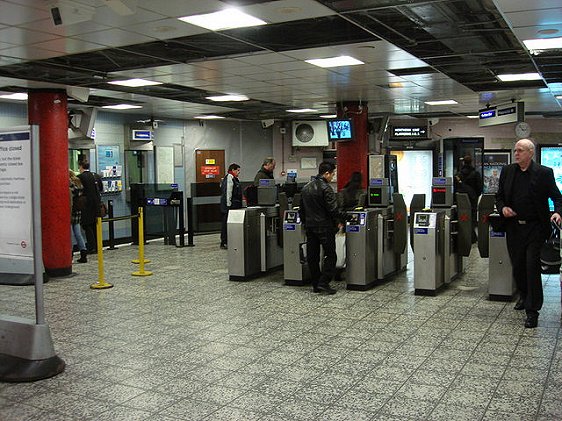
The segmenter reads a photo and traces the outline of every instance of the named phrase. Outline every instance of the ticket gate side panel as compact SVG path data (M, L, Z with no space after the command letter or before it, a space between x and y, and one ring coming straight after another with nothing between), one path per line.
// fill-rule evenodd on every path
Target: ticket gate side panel
M410 206L410 244L413 251L414 249L414 217L415 213L421 212L425 207L425 201L426 199L425 194L414 194L411 201Z
M507 247L506 236L506 232L495 232L490 227L489 236L489 243L490 247L488 271L489 275L488 289L489 299L495 301L511 301L516 291L516 285L513 277L512 266Z
M348 212L349 219L346 225L346 271L347 289L354 290L366 290L372 287L376 282L376 267L375 244L377 234L376 223L377 212L372 210L361 212Z
M442 210L441 212L419 212L414 215L414 237L413 241L415 253L414 254L414 279L415 295L435 295L437 290L443 286L444 256L443 232L444 228L445 214Z

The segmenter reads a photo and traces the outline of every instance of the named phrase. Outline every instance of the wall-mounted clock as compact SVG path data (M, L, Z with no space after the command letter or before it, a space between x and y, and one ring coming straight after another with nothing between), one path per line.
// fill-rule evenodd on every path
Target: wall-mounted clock
M518 139L520 139L528 137L531 133L531 128L529 124L525 122L520 122L516 124L515 129L515 133Z

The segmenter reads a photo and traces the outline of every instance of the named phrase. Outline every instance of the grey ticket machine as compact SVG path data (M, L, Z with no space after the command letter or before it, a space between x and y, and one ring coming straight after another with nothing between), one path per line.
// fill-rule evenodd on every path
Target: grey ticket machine
M478 246L481 257L489 259L488 264L488 295L490 300L499 301L511 301L516 291L516 285L513 277L511 261L508 253L506 239L506 234L501 228L499 223L500 219L500 215L495 211L495 195L491 194L483 194L480 198L478 205Z
M407 264L406 248L407 240L407 219L406 207L402 195L397 193L391 194L388 179L371 179L367 191L367 209L348 212L346 224L346 277L348 289L365 290L373 286L376 282L386 280L389 276L405 269Z
M463 256L468 256L471 249L472 222L470 201L465 193L453 193L453 185L452 178L444 177L433 177L432 182L431 212L418 212L414 214L413 246L414 254L414 278L415 294L420 295L434 295L443 284L448 284L463 273ZM422 216L418 219L417 214L428 215L435 214L435 217ZM432 265L437 265L440 267L428 267ZM434 275L427 278L430 273ZM456 204L452 203L455 198Z
M283 262L285 285L302 286L310 282L310 273L306 259L306 237L304 228L298 210L294 209L284 211L283 226Z
M280 268L283 263L283 250L279 243L279 206L258 206L229 211L227 223L228 243L228 272L230 280L241 281L250 279L270 270Z

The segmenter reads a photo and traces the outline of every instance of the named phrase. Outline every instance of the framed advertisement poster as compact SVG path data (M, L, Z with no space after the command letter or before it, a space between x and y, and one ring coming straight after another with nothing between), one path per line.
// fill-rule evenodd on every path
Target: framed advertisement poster
M483 194L494 194L497 192L499 185L499 177L503 167L511 163L511 151L501 150L485 150L483 154Z

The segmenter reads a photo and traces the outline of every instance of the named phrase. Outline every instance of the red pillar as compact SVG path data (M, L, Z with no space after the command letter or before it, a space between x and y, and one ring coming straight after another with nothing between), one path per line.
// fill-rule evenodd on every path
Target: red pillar
M338 110L338 117L351 119L353 130L353 140L349 142L337 142L337 184L338 190L341 190L349 180L352 173L358 171L362 173L362 177L363 183L362 188L366 188L368 175L368 156L369 148L368 125L368 109L366 104L354 103L345 103Z
M28 113L29 123L39 125L40 147L41 210L42 248L45 271L49 276L64 276L72 273L70 226L69 170L68 163L68 126L67 97L65 91L53 90L46 91L30 91L28 99Z

